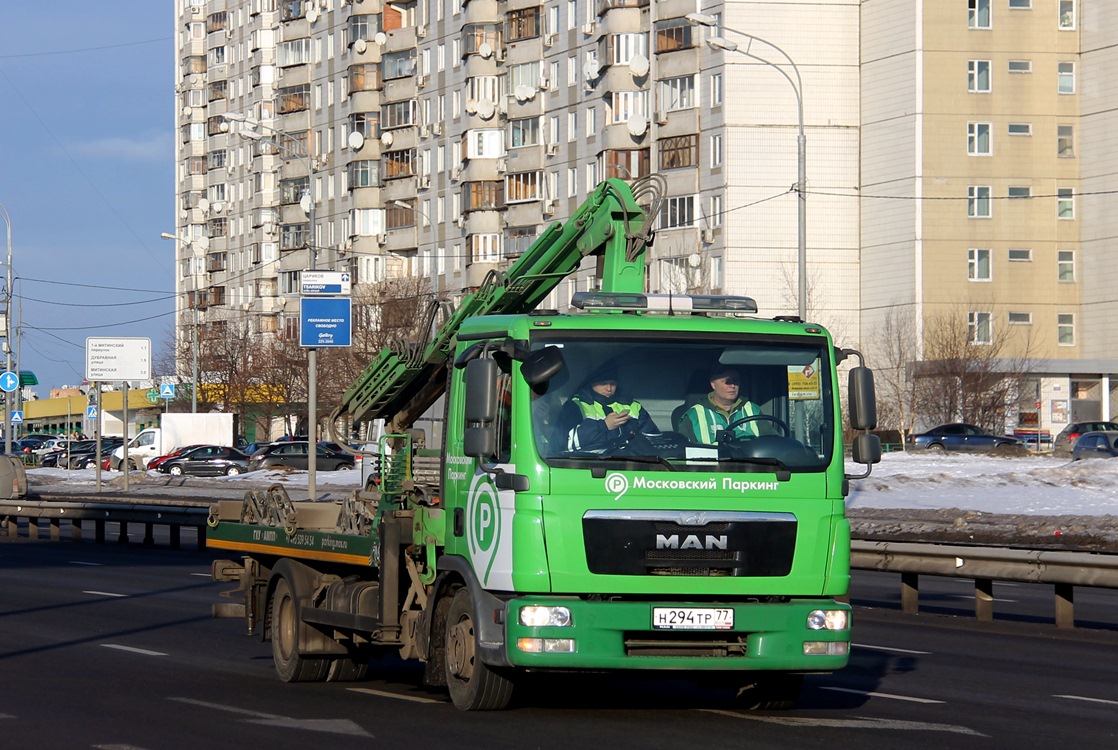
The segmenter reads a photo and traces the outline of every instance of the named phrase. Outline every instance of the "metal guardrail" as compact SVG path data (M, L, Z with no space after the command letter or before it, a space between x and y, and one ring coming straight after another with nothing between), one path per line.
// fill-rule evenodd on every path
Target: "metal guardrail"
M0 500L0 535L15 537L20 535L20 519L25 520L28 539L40 539L43 532L40 522L45 519L47 523L47 533L52 541L61 541L63 524L69 525L69 537L71 541L83 541L89 524L93 526L93 541L105 544L108 524L116 525L117 543L129 543L130 525L142 525L144 529L142 545L155 546L154 528L158 525L167 525L170 547L178 550L181 546L181 531L183 527L194 528L196 532L196 545L199 550L205 549L205 533L208 508L109 502L54 502L35 500Z
M1075 587L1118 588L1118 554L1020 549L908 542L862 540L851 541L851 569L900 573L902 612L909 614L919 613L919 579L920 575L972 579L975 583L975 613L977 620L993 620L993 585L995 581L1045 584L1054 586L1055 623L1059 628L1075 628L1074 595ZM19 536L21 518L26 524L27 536L34 541L44 536L40 521L47 520L47 533L52 541L61 541L63 525L68 523L71 541L83 541L88 524L93 524L95 542L105 543L109 524L116 525L118 543L128 543L130 524L144 526L143 545L154 546L154 526L167 525L171 549L181 547L181 528L195 528L197 549L204 550L208 507L117 502L53 502L38 500L0 500L0 535Z
M993 582L1000 581L1046 584L1054 586L1055 621L1058 628L1074 628L1074 587L1118 588L1118 555L1102 553L1017 549L924 543L853 540L851 547L851 565L853 569L900 573L902 612L916 615L919 610L919 575L973 579L975 583L975 613L977 620L993 620Z

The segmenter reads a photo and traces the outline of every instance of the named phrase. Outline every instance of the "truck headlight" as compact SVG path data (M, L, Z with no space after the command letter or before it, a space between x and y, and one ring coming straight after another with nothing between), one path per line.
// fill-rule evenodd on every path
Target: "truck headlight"
M541 606L532 605L523 607L519 611L519 621L521 625L528 627L568 627L571 623L571 616L570 611L567 607L557 606Z
M574 639L530 638L520 638L517 642L518 649L526 653L576 653L576 643Z
M814 610L808 614L806 626L810 630L822 630L843 631L849 629L849 613L845 610Z

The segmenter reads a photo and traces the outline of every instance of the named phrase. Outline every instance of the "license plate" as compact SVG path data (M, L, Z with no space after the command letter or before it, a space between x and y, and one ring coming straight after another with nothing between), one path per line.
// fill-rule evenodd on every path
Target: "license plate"
M663 607L654 607L652 611L652 625L654 629L695 630L727 630L732 629L734 622L734 610L729 608Z

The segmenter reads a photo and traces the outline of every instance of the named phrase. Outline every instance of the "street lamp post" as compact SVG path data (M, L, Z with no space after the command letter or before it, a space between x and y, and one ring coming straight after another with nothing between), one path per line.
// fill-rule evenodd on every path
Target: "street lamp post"
M309 229L307 243L310 270L317 270L316 227L316 205L313 192L314 166L309 153L300 141L284 130L268 126L236 113L225 113L224 118L228 121L240 122L248 125L250 130L239 129L239 135L251 139L258 139L262 136L251 128L258 128L278 136L276 147L281 150L286 149L287 153L303 162L307 175L308 183L304 195L305 203L300 203L308 215ZM316 497L317 442L317 349L310 346L307 350L308 383L307 394L308 436L308 498L313 501Z
M195 272L195 260L192 249L191 266L191 275L193 283L192 298L192 375L191 390L192 396L191 413L197 413L198 371L199 367L198 342L197 297L198 292L197 278ZM179 237L169 233L161 233L161 238L179 241ZM190 242L184 243L190 246Z
M705 26L737 34L747 40L746 47L740 48L736 43L714 36L708 38L707 43L710 47L738 53L776 69L791 85L797 100L798 118L797 154L798 162L797 181L798 205L798 315L801 320L807 320L806 185L806 138L804 130L804 119L802 82L798 68L793 60L783 49L768 41L741 31L719 25L718 19L711 15L699 13L688 13L685 18L694 26ZM754 42L767 46L783 57L783 64L790 68L794 76L790 75L785 67L755 53L751 48Z
M6 208L0 203L0 214L6 225L7 254L6 259L6 288L4 306L4 332L5 365L6 371L11 372L12 368L11 339L11 304L13 287L12 251L11 220ZM6 455L11 455L12 407L13 393L5 393L4 449Z

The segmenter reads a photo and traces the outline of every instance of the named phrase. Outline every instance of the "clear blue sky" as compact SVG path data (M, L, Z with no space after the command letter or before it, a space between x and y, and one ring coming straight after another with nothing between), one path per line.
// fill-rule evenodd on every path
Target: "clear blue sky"
M113 0L104 4L83 0L57 0L51 3L6 3L0 30L0 200L11 218L13 268L16 275L14 309L22 302L22 334L18 345L20 369L34 371L40 382L36 392L44 399L52 387L81 384L85 373L86 337L149 337L158 361L170 348L174 317L174 246L159 234L175 231L173 41L173 0ZM0 266L6 263L6 246L0 221Z

